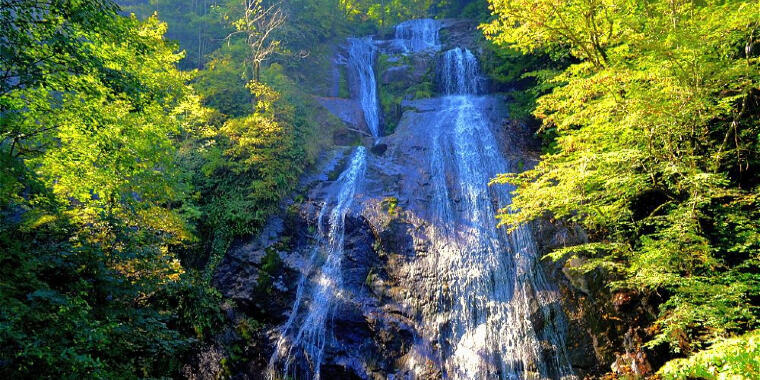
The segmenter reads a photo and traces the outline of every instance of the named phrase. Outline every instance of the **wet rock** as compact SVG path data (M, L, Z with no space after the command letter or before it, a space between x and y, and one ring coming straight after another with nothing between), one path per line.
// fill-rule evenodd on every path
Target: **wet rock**
M373 337L386 356L390 358L397 358L402 356L408 351L409 343L413 341L414 337L414 330L412 322L398 311L389 310L389 308L384 308L385 313L381 313L371 316L376 318L370 318L370 324L374 332Z
M374 268L381 264L372 247L375 240L371 229L366 220L361 217L350 215L346 217L346 235L344 245L345 259L344 257L342 271L344 284L351 289L362 288L366 281L368 273Z
M344 366L336 365L329 365L329 364L321 367L321 374L323 378L328 379L335 379L358 380L362 380L362 378L354 371L350 368Z
M440 33L440 37L442 46L442 50L447 50L456 47L467 48L474 51L478 48L476 37L477 39L478 33L477 28L478 24L476 21L467 19L445 19L440 21L442 28Z
M381 79L383 84L387 85L391 84L404 85L408 86L412 82L411 69L410 65L401 65L399 66L393 66L389 68L382 73Z
M412 69L410 75L411 80L416 83L421 83L432 70L432 67L434 67L435 57L431 55L427 54L417 54L412 57Z
M584 243L588 240L583 230L576 226L568 226L556 220L548 220L544 219L532 224L533 230L539 250L547 253L557 249Z
M405 52L403 44L393 38L395 37L391 34L389 35L377 36L384 39L374 40L375 44L381 53L391 55L392 61L390 59L388 60L392 62L396 62L399 60L399 56Z
M361 350L357 351L351 349L344 351L347 348L359 348L372 341L372 331L361 309L357 304L350 302L341 302L338 306L334 316L334 322L333 331L336 338L341 344L332 347L333 354L337 352L347 356L354 355L361 355Z
M582 266L586 263L586 259L579 257L572 257L566 261L561 271L574 287L589 296L590 292L589 285L586 274L582 269Z
M593 336L585 329L580 325L571 321L566 336L566 351L569 360L579 378L584 378L585 374L591 373L602 368L598 366L599 356L594 347L595 342Z
M415 226L408 222L397 219L393 219L380 234L380 240L383 251L400 255L407 257L412 257L416 255L416 248L413 233Z
M403 113L394 134L383 138L383 143L373 147L369 157L365 179L345 217L344 254L341 263L341 288L326 333L327 346L321 368L321 378L406 378L435 379L443 377L441 358L445 351L459 342L454 330L458 321L453 312L439 310L441 305L455 304L456 287L449 285L458 273L448 273L443 267L448 259L437 251L449 248L435 240L441 216L434 209L433 187L438 174L431 173L432 132L447 104L447 99L405 100L400 108ZM241 313L254 316L275 315L266 319L269 335L246 346L246 363L237 368L241 374L253 378L262 374L280 332L277 328L287 316L293 303L293 291L302 273L308 273L312 264L306 253L314 247L316 220L336 178L345 166L334 159L330 173L316 181L309 181L300 192L307 199L293 205L281 228L262 243L252 240L237 242L220 265L215 282L225 296L242 305L240 312L230 312L228 319L238 321ZM607 341L595 340L604 327L590 325L587 317L600 316L589 311L588 294L579 288L593 292L596 282L571 281L564 273L562 264L546 263L551 280L561 281L562 308L568 315L568 357L577 373L594 373L594 363L605 357L604 346ZM530 145L530 133L523 133L524 124L508 123L504 97L484 96L472 100L482 112L505 154L519 156ZM384 84L417 83L427 77L435 60L432 55L417 54L403 57L405 65L393 67L380 75ZM533 299L526 316L538 336L540 357L554 357L557 349L550 344L549 331L565 322ZM319 102L352 128L366 128L360 106L355 101L335 98L316 98ZM448 26L444 43L474 48L474 23L448 19L444 24ZM570 229L565 233L547 226L537 238L542 253L564 244L573 244L578 234ZM273 249L282 261L281 282L274 281L266 294L260 293L261 271ZM460 190L449 194L454 212L462 211L468 205ZM443 176L448 189L459 188L456 170L448 170ZM292 366L309 373L311 364L301 355ZM537 362L525 362L525 370L539 376ZM357 136L346 134L337 140L350 146ZM453 157L446 156L446 167L457 167ZM277 247L284 236L289 238L289 247Z
M528 319L533 327L536 331L540 331L544 328L545 322L545 317L543 311L538 303L535 298L531 298L529 306L529 312Z
M612 295L612 302L617 312L629 311L638 304L634 301L640 301L637 293L630 291L623 290L616 292Z
M650 299L641 294L625 290L612 292L608 289L607 284L616 278L598 268L588 272L580 269L588 260L582 256L562 258L558 261L544 260L542 264L551 280L558 285L562 294L562 307L568 319L567 344L568 357L578 377L602 377L610 371L625 376L630 375L643 376L652 369L646 350L642 349L645 332L636 326L644 325L656 317L656 299ZM542 255L549 253L554 249L586 243L586 237L582 230L564 225L557 221L544 220L535 224L536 240Z
M387 144L381 143L375 145L371 148L371 152L374 154L381 156L384 154L388 147Z

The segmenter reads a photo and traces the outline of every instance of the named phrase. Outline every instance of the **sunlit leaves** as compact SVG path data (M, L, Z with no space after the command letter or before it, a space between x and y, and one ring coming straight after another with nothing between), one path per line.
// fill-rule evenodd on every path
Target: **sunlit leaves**
M726 340L715 345L708 350L700 352L685 359L674 360L664 365L658 373L665 379L702 378L717 378L721 379L736 378L743 378L747 375L760 373L760 332L756 331L739 337Z
M592 264L614 270L624 280L615 286L670 292L671 298L663 305L652 345L668 342L678 352L696 349L709 338L758 327L758 310L751 300L757 293L757 245L760 227L757 210L752 207L759 171L750 164L758 164L758 117L749 113L748 103L757 108L760 74L757 50L760 13L752 1L664 1L590 0L586 1L492 0L496 20L482 27L495 42L524 51L565 51L580 61L552 79L556 89L539 99L534 113L543 123L543 129L557 133L553 153L544 155L537 167L523 173L501 176L494 181L520 185L511 208L500 215L504 224L516 224L547 216L568 220L586 228L594 242L557 253L587 256Z
M191 78L174 67L180 57L162 37L167 28L154 17L143 22L117 16L115 5L106 1L54 1L3 1L0 16L6 38L0 39L0 87L0 152L3 164L0 216L0 299L4 307L0 317L0 373L6 377L51 376L62 374L92 378L162 377L178 365L177 353L187 348L192 339L173 325L181 318L170 309L157 308L155 297L182 297L174 286L192 281L170 248L193 240L192 220L199 217L185 172L176 165L178 139L193 134L207 114L186 82ZM208 319L213 318L213 307L208 308Z

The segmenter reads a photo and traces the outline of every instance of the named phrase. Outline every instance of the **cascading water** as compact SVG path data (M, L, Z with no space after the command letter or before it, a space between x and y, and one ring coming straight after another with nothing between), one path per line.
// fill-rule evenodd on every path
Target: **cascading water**
M557 292L550 287L539 267L536 246L529 227L521 227L509 234L497 225L496 210L511 203L510 189L503 186L489 187L489 180L500 173L509 172L517 166L502 155L488 120L482 112L490 98L472 95L482 91L475 57L468 50L454 49L444 53L441 84L443 93L452 94L440 100L440 108L427 117L431 134L430 167L433 196L431 205L433 253L416 263L412 271L420 277L425 273L436 273L424 286L434 302L423 305L421 328L425 347L415 348L422 352L430 346L438 347L435 360L446 378L484 378L517 379L574 378L564 347L564 321L557 305ZM537 312L543 326L533 324ZM446 173L455 173L453 181Z
M438 50L438 39L440 24L438 21L431 19L417 19L403 22L397 25L395 29L395 39L399 41L402 48L405 53L414 52L418 52L426 50Z
M445 97L413 100L394 134L384 138L388 151L367 163L367 148L357 147L348 166L331 187L318 216L315 240L308 267L303 270L290 314L278 331L275 350L268 364L269 377L313 378L343 376L335 369L341 367L360 377L476 379L575 379L565 351L564 332L566 328L557 291L548 284L540 268L536 245L529 227L523 226L511 232L499 227L495 214L511 202L511 187L488 184L498 174L517 170L519 160L505 155L498 123L503 114L496 105L504 101L488 95L474 54L466 49L456 48L442 53L437 75L440 93ZM377 48L387 54L417 51L430 61L429 47L438 48L438 24L432 20L416 20L398 25L394 42L349 38L347 62L354 96L360 103L368 126L377 142L380 123L374 65ZM346 214L359 211L372 230L362 245L357 243L363 227L346 226ZM394 200L395 222L388 222L391 211L379 211L386 200ZM360 187L365 194L362 205L354 203ZM409 44L405 51L394 45L398 40ZM361 262L361 252L376 259Z
M376 140L379 136L379 112L375 73L373 67L375 58L376 48L370 38L348 38L348 63L354 77L356 95L361 105L367 126L372 135Z
M357 147L348 166L336 181L333 192L326 200L319 214L317 223L316 242L310 258L311 267L303 273L297 288L296 298L287 322L282 326L275 350L270 360L268 370L270 378L276 378L279 373L289 376L319 379L324 353L332 331L332 320L337 301L342 297L343 290L341 266L344 255L345 217L353 205L354 198L363 183L367 159L367 150L363 147Z
M442 92L447 95L460 94L480 94L484 93L485 87L485 82L479 71L477 59L468 49L455 48L445 52L442 61L439 74L441 87Z

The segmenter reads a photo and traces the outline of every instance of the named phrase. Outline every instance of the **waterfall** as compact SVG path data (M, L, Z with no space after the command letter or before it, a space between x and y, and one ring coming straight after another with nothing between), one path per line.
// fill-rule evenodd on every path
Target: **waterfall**
M348 166L339 177L334 185L334 190L326 200L318 216L317 231L315 237L316 243L310 258L310 268L304 272L297 287L296 298L287 322L282 326L275 350L270 360L268 370L270 378L277 378L278 368L286 376L292 375L297 378L295 371L305 371L307 362L312 369L304 375L309 378L319 379L321 366L326 345L332 330L331 323L336 304L343 294L343 288L341 266L344 254L345 218L353 204L354 198L364 179L367 157L367 149L361 146L356 148ZM295 363L295 368L290 367Z
M438 21L431 19L417 19L403 22L397 25L395 29L395 37L401 44L405 53L416 52L427 50L438 50L438 38L440 26Z
M489 186L489 181L499 174L518 170L520 160L504 153L501 119L501 99L486 95L486 83L474 53L461 47L441 53L436 76L442 98L412 100L395 134L383 138L389 152L379 153L368 163L368 149L357 146L345 169L330 187L318 215L308 267L303 269L288 320L277 330L276 345L267 367L270 378L314 378L338 376L338 366L363 378L526 379L575 379L565 348L566 324L558 292L547 280L542 271L531 227L522 225L511 232L498 226L497 213L511 203L511 186ZM378 92L373 65L378 51L400 58L400 52L422 51L428 60L430 47L438 48L438 23L432 20L414 20L398 25L395 41L349 38L347 59L353 96L360 104L368 127L377 141L379 134ZM346 216L360 208L371 228L351 225L349 251L375 257L376 261L363 261L345 253ZM399 225L389 222L390 210L382 211L381 199L397 198ZM373 228L357 246L353 233ZM354 201L361 188L366 194L361 205ZM379 243L394 242L386 253Z
M517 379L574 378L565 350L564 332L566 328L557 293L547 282L539 266L536 245L529 227L523 226L511 233L497 226L496 212L511 202L511 188L504 186L489 187L489 181L498 174L514 170L518 165L503 156L484 111L489 98L471 95L482 91L482 80L477 69L477 61L470 51L456 48L445 53L441 70L443 91L448 94L458 94L441 99L440 107L427 118L427 133L431 135L430 168L433 195L430 210L433 227L433 254L416 264L417 277L427 273L437 273L424 288L436 302L422 311L424 335L433 340L439 351L436 358L445 378L484 378ZM453 181L446 173L454 173Z
M353 75L355 91L362 108L367 126L372 135L376 140L379 136L379 109L375 75L373 67L375 59L376 48L370 38L348 38L348 63Z
M450 272L447 278L450 304L445 306L451 312L450 335L452 346L446 356L445 367L451 376L461 378L494 377L498 374L502 378L547 378L570 375L571 371L564 354L564 341L560 334L562 321L554 318L562 313L552 304L557 300L539 269L535 243L528 227L521 227L510 235L496 225L495 210L511 203L509 189L504 187L489 187L487 182L501 172L507 172L517 165L506 160L500 155L496 140L491 132L479 105L481 100L467 96L455 96L447 99L449 114L454 128L446 134L448 153L458 177L454 195L460 202L457 215L444 224L459 224L465 227L441 240L453 243L453 248L443 249L448 264ZM547 324L541 331L542 337L530 321L530 313L540 312ZM544 357L540 340L550 341L554 352L553 357ZM446 218L446 214L440 214L441 221ZM534 309L532 302L537 302L538 307Z
M441 67L439 71L441 92L448 95L459 94L481 94L485 91L484 79L480 74L477 60L469 49L454 48L445 52L442 59Z

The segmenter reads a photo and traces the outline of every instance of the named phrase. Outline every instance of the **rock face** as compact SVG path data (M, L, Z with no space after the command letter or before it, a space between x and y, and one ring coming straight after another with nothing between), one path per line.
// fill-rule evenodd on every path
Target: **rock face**
M411 70L411 66L407 65L402 65L398 66L391 67L382 73L382 82L385 86L393 83L397 83L408 86L411 85L414 80L412 76Z
M246 355L229 369L238 378L261 378L267 375L333 379L366 378L573 378L598 371L596 364L608 354L595 339L597 330L581 324L586 292L598 285L591 278L566 276L562 264L538 263L541 253L584 237L581 232L536 224L536 241L528 227L510 235L496 226L495 211L509 203L509 188L488 185L488 181L498 172L516 171L535 162L534 143L526 126L508 119L504 99L497 96L477 96L460 88L451 90L449 97L434 97L440 88L419 99L399 99L398 108L403 111L393 134L378 140L372 149L337 147L316 173L302 182L303 201L289 203L283 215L272 219L260 236L235 242L219 266L213 282L226 298L235 302L228 317L234 329L226 341L244 342ZM398 63L378 72L381 86L413 86L421 84L445 54L439 48L474 46L473 22L445 19L439 41L424 42L424 37L403 33L422 40L409 45L391 41L377 42L379 51ZM354 100L321 97L320 102L348 124L359 127L364 116ZM196 371L213 373L222 353L214 347L207 350L210 361L195 360ZM240 328L249 316L267 323L252 333ZM409 51L409 46L421 46L421 51Z
M568 357L577 375L582 378L610 378L614 376L644 378L651 374L652 369L664 363L650 362L650 357L668 357L666 353L645 349L643 343L651 334L638 326L648 326L656 317L658 299L626 290L612 291L606 285L616 278L598 268L588 272L581 267L588 262L585 257L565 257L555 262L547 259L541 262L545 272L559 288L562 295L562 309L569 320L567 340ZM558 249L586 242L586 236L580 228L564 225L557 221L542 220L534 223L533 229L541 256Z
M213 281L215 287L220 290L225 298L235 301L240 310L258 319L277 322L281 321L282 315L290 306L289 300L295 290L290 284L296 283L301 273L294 268L283 264L283 258L293 262L294 256L288 252L290 246L286 242L299 236L284 236L284 221L278 217L273 217L256 239L235 241L217 268ZM293 231L299 231L307 226L290 225Z
M467 48L479 54L478 44L476 41L479 35L478 26L478 22L467 19L445 19L441 21L442 32L440 37L442 45L442 51L453 49L458 47L463 48Z
M189 380L211 380L221 378L224 373L223 362L227 355L223 349L217 346L205 347L195 354L191 359L182 369L182 373L183 377Z
M367 126L361 106L357 101L350 99L346 99L334 97L316 97L316 100L324 107L342 121L356 129L366 130Z

